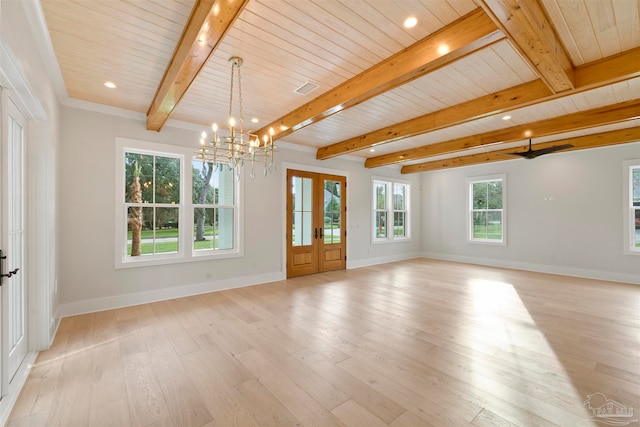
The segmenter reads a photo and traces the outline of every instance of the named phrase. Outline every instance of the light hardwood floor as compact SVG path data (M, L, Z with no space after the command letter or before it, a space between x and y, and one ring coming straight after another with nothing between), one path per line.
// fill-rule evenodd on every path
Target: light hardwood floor
M73 317L63 319L51 350L40 354L14 410L9 426L340 426L567 426L595 425L584 402L589 394L598 393L640 413L640 286L420 259L409 261L303 277L262 285Z

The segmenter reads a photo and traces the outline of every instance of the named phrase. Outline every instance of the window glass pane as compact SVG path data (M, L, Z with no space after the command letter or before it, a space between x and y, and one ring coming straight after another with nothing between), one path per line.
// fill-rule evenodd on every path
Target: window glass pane
M302 245L311 245L312 241L312 213L306 211L302 213Z
M214 249L214 232L217 239L217 230L214 229L215 219L215 209L211 208L194 208L194 230L193 234L194 240L194 250L199 250Z
M387 238L387 211L377 211L375 214L375 228L376 238Z
M340 243L341 240L340 227L339 223L333 223L332 228L325 228L324 235L324 244L333 244Z
M214 226L217 232L214 241L214 249L228 250L234 248L234 208L217 208L215 211L215 219Z
M324 239L325 244L339 243L340 239L340 219L341 212L340 193L341 183L338 181L325 180L324 183Z
M125 202L132 203L153 203L153 172L154 156L131 153L125 153Z
M489 239L502 240L502 212L498 211L488 211L487 214L487 238Z
M487 182L480 182L478 183L473 183L472 185L473 195L472 193L473 203L473 209L487 209Z
M235 205L235 180L233 170L227 166L219 165L218 171L214 173L214 180L213 185L215 189L216 199L217 204L230 206L231 205Z
M127 255L132 256L138 256L142 255L142 234L144 222L143 221L143 207L129 207L127 210L128 227L127 225Z
M394 184L394 196L393 198L394 210L404 210L405 208L406 190L406 186L401 184Z
M304 211L312 211L312 197L313 183L311 178L302 178L302 206Z
M402 237L406 236L405 227L405 212L394 212L394 235L397 237Z
M503 209L502 202L502 180L497 180L495 181L491 181L487 183L488 200L487 204L489 209Z
M375 196L375 209L382 210L386 209L386 184L382 182L374 182Z
M640 167L632 167L631 176L632 174L632 202L633 206L640 206Z
M128 207L128 220L127 255L132 256L137 256L150 254L154 254L154 208L150 207Z
M192 202L195 204L214 204L214 189L212 184L215 167L213 163L194 160L192 163Z
M291 230L293 238L292 243L293 246L302 246L302 211L294 211L292 221L292 230Z
M180 160L175 158L155 156L155 203L169 203L174 204L180 202Z
M178 224L178 208L156 208L155 250L155 253L167 253L178 252L178 241L179 237Z
M473 212L473 224L474 228L473 233L473 237L479 239L487 239L487 213L484 211L480 211L478 212Z
M635 228L634 226L635 238L635 246L636 248L640 248L640 209L634 209L634 220Z

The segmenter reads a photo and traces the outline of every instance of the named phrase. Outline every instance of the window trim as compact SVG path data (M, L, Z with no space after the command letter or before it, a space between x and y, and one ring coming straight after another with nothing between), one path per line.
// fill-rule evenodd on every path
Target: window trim
M631 159L623 162L623 227L624 231L623 242L624 247L623 254L630 255L640 256L640 248L635 247L635 227L634 220L635 216L631 214L634 209L632 205L633 198L632 195L633 187L631 170L634 168L640 168L640 159Z
M467 203L467 243L503 246L507 246L507 173L503 174L497 174L472 177L468 177L466 181ZM501 240L493 239L481 239L472 237L474 228L473 223L473 184L476 183L497 181L502 180L502 209L499 210L502 212L502 220L501 222L502 228Z
M114 257L116 269L170 264L240 257L244 255L243 240L244 233L243 196L244 170L240 174L240 181L236 180L236 208L234 214L234 248L229 250L206 250L194 251L193 246L193 231L194 223L193 214L194 204L192 200L192 179L191 168L193 153L193 149L189 147L124 138L116 136L115 141L115 215L115 236ZM138 257L131 257L126 255L125 246L127 239L127 217L125 199L125 171L124 164L125 152L130 152L157 155L166 155L170 157L179 157L181 161L180 178L181 182L179 212L179 228L178 253L157 254Z
M411 183L410 181L378 176L371 176L371 201L370 205L371 213L371 222L370 231L372 244L383 244L407 242L411 240ZM393 204L393 190L395 185L404 185L407 189L407 196L405 202L405 209L403 210L406 214L405 219L405 236L396 236L394 223L396 210ZM375 188L376 183L383 183L386 187L386 216L387 218L386 237L377 237L375 228L376 220L376 213L380 211L377 207ZM391 221L391 226L388 225Z

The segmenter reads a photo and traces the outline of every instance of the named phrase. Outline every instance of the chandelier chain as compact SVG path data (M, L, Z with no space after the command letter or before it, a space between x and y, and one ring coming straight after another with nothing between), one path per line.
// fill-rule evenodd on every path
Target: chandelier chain
M243 112L243 101L242 84L240 67L241 66L237 65L238 79L239 104L239 108L240 118L239 116L240 124L240 131L242 135L244 133L243 120L244 115Z

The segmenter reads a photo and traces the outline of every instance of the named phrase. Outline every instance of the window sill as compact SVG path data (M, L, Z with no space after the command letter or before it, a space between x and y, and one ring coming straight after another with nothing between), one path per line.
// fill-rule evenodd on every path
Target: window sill
M174 255L158 256L149 256L131 257L116 263L115 268L118 269L122 269L142 267L148 267L171 264L190 263L195 262L226 259L242 257L243 253L239 250L234 251L226 251L213 254L209 253L194 253L189 257L173 254Z

